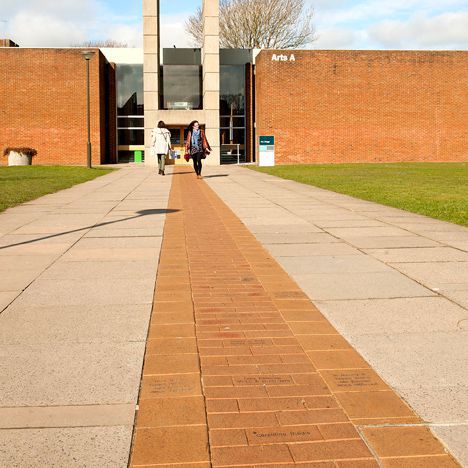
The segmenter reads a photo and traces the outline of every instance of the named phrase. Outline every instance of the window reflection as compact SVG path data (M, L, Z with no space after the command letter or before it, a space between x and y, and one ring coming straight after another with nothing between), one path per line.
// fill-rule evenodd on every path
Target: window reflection
M117 101L118 115L143 115L144 111L143 104L143 65L139 64L119 64L116 68Z
M178 109L183 110L202 109L202 82L201 67L197 65L164 65L161 68L162 95L161 93L162 102L161 104L163 109Z
M220 132L221 154L221 162L225 164L242 162L246 161L245 150L246 131L245 126L245 69L244 65L222 65L220 68Z

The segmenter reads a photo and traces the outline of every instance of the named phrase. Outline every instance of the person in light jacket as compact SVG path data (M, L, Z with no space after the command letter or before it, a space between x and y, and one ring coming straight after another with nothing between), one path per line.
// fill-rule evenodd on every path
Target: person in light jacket
M165 162L166 156L171 149L172 151L171 140L171 136L170 132L163 121L159 121L157 126L152 130L151 137L151 145L153 154L157 155L159 171L159 174L165 176Z
M186 153L188 153L192 159L197 178L201 179L202 165L202 159L206 159L206 155L210 154L211 148L208 142L204 131L200 127L198 121L192 121L188 127L188 132L186 142Z

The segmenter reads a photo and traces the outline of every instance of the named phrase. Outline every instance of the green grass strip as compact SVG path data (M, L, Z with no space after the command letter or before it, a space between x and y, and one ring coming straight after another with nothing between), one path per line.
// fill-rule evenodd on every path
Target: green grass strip
M389 164L296 165L289 165L270 167L248 166L252 169L283 178L345 194L442 220L468 226L468 163L393 163Z
M22 166L0 167L0 212L6 209L51 193L68 188L74 185L95 179L95 178L112 172L114 169L97 168L89 169L82 167L56 166L33 166Z

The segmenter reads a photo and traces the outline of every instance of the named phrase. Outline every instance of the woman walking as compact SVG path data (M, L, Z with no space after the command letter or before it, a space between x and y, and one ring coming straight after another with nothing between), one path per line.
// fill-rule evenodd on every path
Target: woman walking
M188 127L188 132L186 142L186 153L189 154L193 161L194 168L197 178L201 179L202 165L202 159L206 159L206 155L210 153L211 148L206 138L205 132L200 127L198 121L192 121Z
M171 137L170 131L166 127L165 123L163 121L159 121L157 126L152 130L151 137L151 145L153 154L157 155L159 171L159 174L165 176L165 161L167 153L172 149L170 137Z

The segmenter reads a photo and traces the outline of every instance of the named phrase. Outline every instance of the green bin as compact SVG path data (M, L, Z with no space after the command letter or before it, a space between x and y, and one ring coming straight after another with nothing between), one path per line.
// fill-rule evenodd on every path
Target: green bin
M141 150L138 150L134 151L134 162L137 163L141 163L142 161L142 152Z

